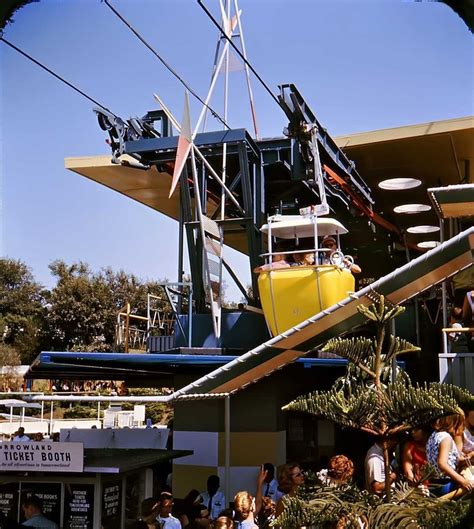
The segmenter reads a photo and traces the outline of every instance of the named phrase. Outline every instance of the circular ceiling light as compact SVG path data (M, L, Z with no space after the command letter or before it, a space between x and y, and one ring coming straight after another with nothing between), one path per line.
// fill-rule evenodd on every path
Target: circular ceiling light
M422 181L414 178L393 178L387 179L379 182L378 186L383 189L388 190L402 190L415 188L421 185Z
M404 205L397 206L393 209L395 213L408 214L414 214L431 210L431 206L424 204L402 204Z
M440 245L440 242L438 241L424 241L417 244L418 247L424 249L431 249L436 247Z
M418 226L413 226L408 228L407 231L408 233L417 234L433 233L438 231L440 230L439 226L427 225L420 225Z

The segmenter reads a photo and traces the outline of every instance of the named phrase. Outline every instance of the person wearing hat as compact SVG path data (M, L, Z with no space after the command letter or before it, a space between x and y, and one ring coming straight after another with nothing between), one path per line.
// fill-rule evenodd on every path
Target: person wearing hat
M333 236L328 235L323 238L321 243L321 247L328 250L327 252L323 252L324 254L322 260L323 265L333 264L330 258L331 253L338 250L337 241ZM354 275L361 274L361 268L356 264L343 257L342 262Z

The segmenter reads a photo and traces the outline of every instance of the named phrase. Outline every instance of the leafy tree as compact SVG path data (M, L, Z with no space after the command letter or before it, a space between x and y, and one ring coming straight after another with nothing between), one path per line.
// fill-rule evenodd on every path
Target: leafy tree
M147 315L147 293L162 295L157 304L163 309L170 309L158 282L140 280L135 276L122 271L114 272L110 267L93 274L87 264L80 262L69 265L62 261L55 261L50 266L51 273L57 278L56 286L51 290L48 317L49 334L52 349L110 351L115 349L115 330L118 312L130 302L131 314ZM141 328L146 329L146 322L140 322Z
M146 418L151 420L151 424L159 424L166 425L173 419L174 413L172 405L162 402L146 402ZM161 389L151 388L129 388L129 395L133 396L144 395L150 396L157 395L161 395L165 394ZM127 402L122 404L122 408L125 410L133 410L134 403Z
M0 30L2 30L8 25L13 23L14 19L14 15L16 11L24 7L35 0L4 0L0 8Z
M146 402L146 418L151 420L152 424L168 424L173 418L173 408L170 404L162 402ZM73 418L97 418L97 405L82 403L71 406L64 411L64 418L72 419ZM149 396L165 394L161 390L154 388L128 388L128 394L132 396L144 395ZM123 402L121 405L122 410L127 411L132 411L137 402Z
M23 262L11 259L0 259L0 342L13 347L20 353L22 363L30 363L40 350L67 350L110 351L115 349L115 331L118 312L130 302L131 314L146 315L148 292L158 296L154 301L155 308L170 312L169 303L158 281L142 281L132 274L123 271L115 272L109 267L98 272L92 272L88 264L81 262L68 264L60 260L54 261L49 268L56 281L56 285L49 291L44 289L34 278L29 268ZM146 330L146 321L132 320L134 325Z
M47 293L40 284L36 282L29 268L19 260L5 258L0 260L0 339L7 345L13 345L20 355L22 362L27 363L32 360L41 347L42 331L45 319L45 297Z
M400 434L416 426L428 423L441 416L461 412L461 408L474 402L474 397L467 391L454 386L435 383L414 387L406 373L396 369L395 362L399 355L419 350L415 346L392 335L386 336L386 326L391 320L404 311L403 307L388 305L382 295L378 302L369 307L361 306L357 309L376 325L375 338L332 339L326 344L323 351L337 354L349 360L346 375L337 381L331 390L322 392L316 391L306 396L298 397L283 409L307 413L331 420L343 426L357 429L376 436L383 449L386 481L384 502L367 503L366 494L353 488L349 491L342 489L326 494L317 491L310 502L305 502L298 498L289 499L277 524L287 528L308 525L319 527L328 520L339 520L343 517L347 527L352 527L363 513L368 520L368 527L418 527L452 527L465 516L470 506L466 501L453 508L448 502L441 503L434 499L422 499L416 489L401 486L393 497L390 485L390 471L389 446ZM342 514L338 514L333 510L337 503Z
M0 391L18 391L21 387L23 381L22 377L18 375L15 368L21 365L21 359L17 350L13 347L0 343L0 364L3 369L0 378Z
M81 262L68 265L62 261L55 261L50 266L51 273L57 278L57 285L51 290L48 318L49 331L53 347L69 349L76 344L88 344L98 341L106 341L105 335L108 331L107 326L107 321L103 314L109 312L110 296L105 283L94 277L87 264Z
M79 418L86 419L97 419L97 406L89 405L76 404L65 410L63 415L64 419L75 419Z

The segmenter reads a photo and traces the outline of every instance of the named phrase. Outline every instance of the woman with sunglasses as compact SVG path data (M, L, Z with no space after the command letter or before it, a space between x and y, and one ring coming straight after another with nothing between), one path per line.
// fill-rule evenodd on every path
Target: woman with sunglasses
M296 495L297 490L304 482L304 474L299 465L294 463L285 465L280 469L279 476L279 482L278 491L280 494L276 507L276 516L279 516L283 512L284 508L283 498L287 496L292 497Z

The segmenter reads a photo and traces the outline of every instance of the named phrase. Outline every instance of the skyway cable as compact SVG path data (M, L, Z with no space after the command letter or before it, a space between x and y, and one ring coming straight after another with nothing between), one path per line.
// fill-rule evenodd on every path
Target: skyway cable
M132 26L109 2L108 0L103 0L104 2L111 10L134 34L155 56L178 80L188 91L210 111L213 116L217 119L228 129L230 129L230 127L222 117L207 104L205 102L184 80L159 54Z
M57 74L49 68L41 63L37 60L10 42L5 39L4 37L0 37L1 40L7 45L28 59L60 81L65 84L84 97L99 107L107 111L111 114L117 117L114 113L81 90L68 81Z
M248 66L259 81L265 89L275 101L281 109L281 106L279 100L260 76L250 63L244 56L228 35L224 31L204 4L202 0L196 0L200 6L205 12L210 19L218 29L223 37L228 41L233 48L238 54L244 63Z

